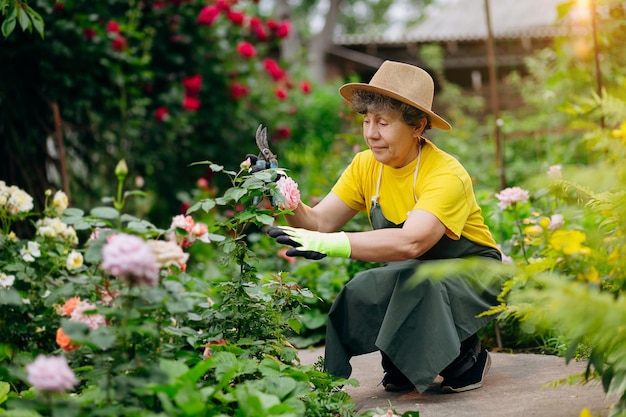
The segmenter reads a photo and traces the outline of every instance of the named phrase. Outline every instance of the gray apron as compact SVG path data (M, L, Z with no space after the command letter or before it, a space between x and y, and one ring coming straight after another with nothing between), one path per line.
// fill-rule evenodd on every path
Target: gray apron
M329 310L325 352L325 368L330 374L348 379L352 372L350 357L381 350L413 384L419 392L424 392L442 370L459 356L462 341L468 338L494 318L490 316L475 317L497 303L496 297L501 288L476 287L457 277L450 277L438 282L426 280L416 285L407 283L421 263L430 260L479 256L501 260L501 255L496 249L479 245L463 237L458 240L454 240L444 235L438 243L417 259L388 263L383 266L358 273L343 288ZM370 221L374 229L403 227L385 219L376 196L370 212Z

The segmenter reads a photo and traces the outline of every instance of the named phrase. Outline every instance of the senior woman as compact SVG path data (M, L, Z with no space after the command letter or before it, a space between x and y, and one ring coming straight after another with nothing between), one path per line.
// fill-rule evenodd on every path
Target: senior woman
M430 75L419 67L386 60L368 83L350 83L340 87L340 94L351 102L353 110L363 115L363 136L368 149L357 153L327 196L313 208L302 203L286 219L289 226L271 228L268 233L280 243L291 245L287 255L318 259L329 256L384 263L385 265L356 274L344 287L331 307L326 335L325 366L329 373L346 379L351 373L350 357L381 350L384 373L382 383L386 391L401 391L415 388L421 393L431 386L438 374L443 377L441 392L461 392L481 387L491 361L475 332L492 320L487 316L477 317L495 303L496 288L478 288L457 277L411 284L409 280L421 263L437 259L484 257L499 261L501 256L474 196L471 178L459 162L422 135L431 127L450 130L450 124L431 110L435 86ZM338 231L359 212L367 212L373 230L349 233Z

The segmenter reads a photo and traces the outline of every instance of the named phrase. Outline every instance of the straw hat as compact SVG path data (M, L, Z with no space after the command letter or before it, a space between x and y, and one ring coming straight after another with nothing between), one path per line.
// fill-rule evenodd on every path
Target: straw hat
M431 110L434 93L434 83L432 77L424 70L415 66L399 62L385 61L373 76L369 83L348 83L339 88L339 92L344 98L350 101L354 90L366 90L376 92L388 96L415 107L427 113L431 118L431 126L444 130L451 130L451 125L445 120Z

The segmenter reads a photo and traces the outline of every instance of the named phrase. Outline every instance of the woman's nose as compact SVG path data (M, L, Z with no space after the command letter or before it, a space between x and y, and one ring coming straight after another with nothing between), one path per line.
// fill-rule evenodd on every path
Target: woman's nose
M369 124L364 126L364 134L366 138L371 139L375 139L379 138L379 133L377 128L375 124Z

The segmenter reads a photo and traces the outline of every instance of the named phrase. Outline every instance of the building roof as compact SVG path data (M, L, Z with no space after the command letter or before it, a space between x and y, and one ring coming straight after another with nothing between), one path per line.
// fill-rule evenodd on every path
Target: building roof
M487 38L487 28L485 14L485 0L439 0L427 10L425 19L413 27L398 35L369 36L365 34L346 35L338 36L335 40L335 44L342 45L377 43L384 44L415 42L438 42L468 40L481 40ZM558 16L556 7L565 0L489 0L492 31L495 38L547 38L556 36L564 33L564 28L556 25Z

